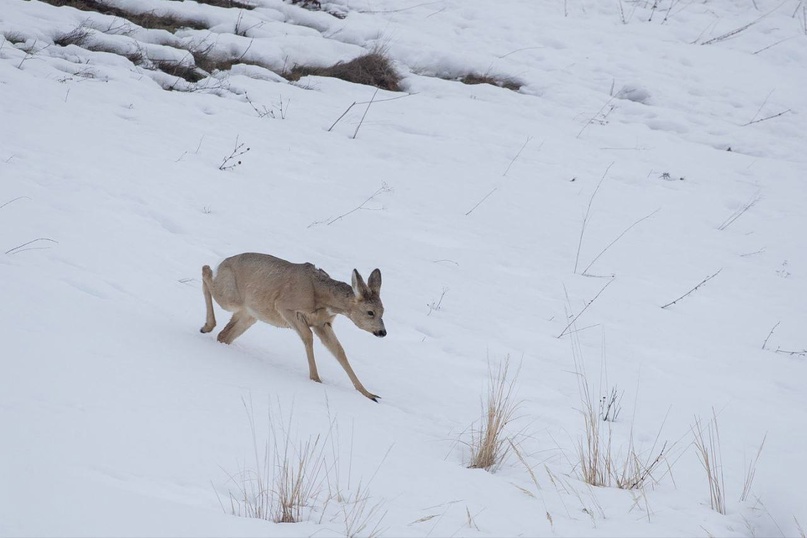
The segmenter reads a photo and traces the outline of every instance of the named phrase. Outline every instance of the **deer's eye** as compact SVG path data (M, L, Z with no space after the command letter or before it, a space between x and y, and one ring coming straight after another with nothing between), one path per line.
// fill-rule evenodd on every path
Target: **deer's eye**
M374 315L375 315L373 311L367 311L367 315L370 317L374 317Z

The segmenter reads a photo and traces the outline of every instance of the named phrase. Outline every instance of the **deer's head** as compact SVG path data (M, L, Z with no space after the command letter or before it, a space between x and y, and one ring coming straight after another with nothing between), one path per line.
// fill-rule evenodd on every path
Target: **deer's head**
M380 298L381 274L379 269L374 269L366 283L355 268L352 274L352 286L354 294L353 303L346 315L358 327L373 334L378 337L383 337L387 334L383 320L384 307Z

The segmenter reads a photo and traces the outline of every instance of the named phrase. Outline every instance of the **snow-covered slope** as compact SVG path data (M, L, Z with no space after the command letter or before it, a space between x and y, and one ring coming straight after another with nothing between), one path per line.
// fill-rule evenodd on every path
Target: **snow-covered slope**
M121 19L33 1L3 0L0 12L0 253L0 535L139 535L339 536L349 532L339 500L308 507L307 522L285 525L230 515L229 495L273 427L290 422L292 442L322 434L354 493L361 482L385 536L799 535L807 524L805 441L807 314L807 153L807 14L799 0L621 1L576 0L395 2L342 0L323 4L346 18L269 0L248 11L181 2L119 0L115 5L144 12L162 8L204 22L207 30L117 30ZM198 331L204 320L200 267L244 251L266 252L294 261L311 261L339 280L380 267L388 337L377 340L342 318L335 328L362 383L383 398L378 406L357 393L336 361L316 345L322 385L309 381L303 346L293 332L258 324L228 348ZM139 67L117 54L53 42L78 27L119 54L143 49L148 58L191 62L180 46L205 46L278 70L297 63L333 64L383 47L403 75L404 94L317 76L291 84L263 67L242 64L194 84ZM614 452L625 452L632 435L641 455L668 439L668 459L644 492L590 487L580 480L575 452L584 429L573 348L579 349L595 400L614 387L624 394L620 419L612 424ZM520 407L512 427L524 462L512 456L494 473L464 468L469 427L478 418L490 368L509 356ZM691 445L694 417L709 419L717 413L728 514L711 511L705 474ZM519 92L450 80L471 73L510 78L523 84ZM767 433L750 495L740 503L746 469ZM240 143L248 152L218 168ZM244 403L254 408L255 442ZM661 308L718 273L676 304Z

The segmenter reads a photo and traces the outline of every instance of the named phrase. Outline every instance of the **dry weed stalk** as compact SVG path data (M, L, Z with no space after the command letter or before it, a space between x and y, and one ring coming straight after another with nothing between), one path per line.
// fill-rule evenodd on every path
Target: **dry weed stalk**
M699 417L695 417L695 423L692 429L694 436L694 443L697 454L706 473L709 487L711 508L721 514L726 515L726 508L724 492L725 488L724 484L719 431L715 412L713 408L713 419L703 426Z
M245 465L238 474L229 478L235 487L229 493L230 509L222 508L236 516L262 519L279 523L292 523L311 518L314 512L319 512L319 523L327 516L331 522L344 524L344 536L351 538L358 535L377 537L382 531L381 524L386 514L383 510L383 502L373 502L368 487L375 475L366 483L360 480L357 489L351 490L352 448L347 460L347 474L340 472L344 461L341 454L338 423L328 413L329 423L326 433L310 436L304 441L298 442L292 434L293 413L289 413L288 422L278 421L275 415L269 413L269 438L260 451L252 403L244 401L252 436L254 463L248 469ZM384 465L389 449L379 465Z
M244 401L252 434L254 465L252 469L244 469L236 476L230 477L235 486L236 492L230 492L230 510L233 515L267 520L282 523L298 522L304 520L304 510L311 508L323 492L324 474L327 470L324 440L318 435L294 446L290 432L292 416L290 412L288 426L277 427L270 412L269 434L273 440L265 443L262 454L258 447L257 432L252 406Z
M749 464L746 470L745 479L743 484L743 488L740 500L742 503L748 498L755 476L756 468L768 434L766 433L761 443L754 459Z
M509 357L504 359L495 370L489 364L489 385L487 398L482 407L482 414L478 429L472 427L471 431L469 468L478 468L493 471L501 465L509 452L512 442L512 436L507 436L505 432L506 427L515 419L515 413L519 406L519 402L513 399L513 391L517 374L510 379L509 372Z
M589 485L605 487L615 486L621 489L640 490L651 480L656 481L652 474L666 460L668 443L665 441L657 451L659 438L666 419L662 422L652 446L644 455L636 449L632 425L629 436L628 445L624 457L618 455L612 450L613 438L613 423L606 420L601 411L596 408L583 362L579 340L573 332L572 337L572 347L574 362L582 408L580 409L584 422L584 434L578 442L577 451L577 463L581 479ZM607 423L607 431L600 429Z

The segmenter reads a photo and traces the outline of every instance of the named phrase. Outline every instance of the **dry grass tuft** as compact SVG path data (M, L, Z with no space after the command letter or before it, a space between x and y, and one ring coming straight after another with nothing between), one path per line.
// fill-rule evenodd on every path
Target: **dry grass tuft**
M767 432L762 441L754 459L749 464L746 470L746 474L740 499L741 502L745 502L749 496L755 475L756 471L756 467L764 447L767 436Z
M578 442L577 453L577 465L581 480L592 486L605 487L615 486L621 489L632 490L641 490L649 481L656 482L654 474L666 459L668 451L668 444L665 440L659 449L659 438L665 422L661 425L651 448L644 453L638 450L635 444L632 425L624 456L613 450L613 420L607 420L608 416L598 409L592 396L589 381L584 367L577 337L573 333L572 346L574 362L582 408L580 409L584 422L584 434Z
M494 371L489 365L489 385L487 399L483 404L481 417L478 428L472 426L469 446L470 452L469 468L478 468L493 471L501 465L513 445L512 436L505 435L505 429L515 418L515 413L520 404L513 399L513 390L516 377L509 379L509 358L506 358Z
M91 32L89 29L83 26L79 26L73 30L64 34L58 36L54 39L54 43L59 46L65 47L71 45L75 45L80 47L84 46L88 39Z
M236 516L262 519L279 523L292 523L302 521L306 510L313 506L323 493L326 467L325 443L318 435L296 445L292 442L290 433L291 415L288 426L277 427L270 415L270 434L272 442L266 442L262 454L258 447L257 436L253 410L249 407L247 411L253 440L254 468L244 469L236 476L230 476L236 490L230 493L230 512Z
M354 83L367 85L390 91L402 91L401 84L401 77L392 65L391 61L383 51L374 51L347 62L340 62L329 67L317 67L296 65L282 75L289 80L296 81L305 76L315 76L332 77Z
M182 28L206 29L207 25L203 22L179 17L169 13L158 13L154 11L139 13L128 11L122 8L106 4L97 0L42 0L48 4L59 7L68 6L79 10L96 12L122 18L142 27L150 29L162 29L173 33Z
M191 83L197 83L208 75L193 65L171 60L152 60L151 61L155 68L171 76L175 76Z
M692 428L696 450L697 454L706 473L709 487L711 508L721 514L726 515L725 491L720 444L720 439L716 416L713 409L713 419L703 426L700 418L695 417L695 422Z
M238 0L195 0L199 3L223 8L232 8L250 10L254 9L256 5ZM183 0L170 0L173 1L185 1Z
M347 473L343 473L343 462L338 423L332 418L326 432L321 435L310 436L304 441L295 441L291 429L295 422L291 412L287 421L278 421L277 416L269 413L269 439L260 450L252 403L244 402L252 436L254 462L235 475L228 475L234 488L229 491L229 507L222 506L223 510L237 516L261 519L278 523L294 523L310 519L321 523L327 517L331 522L343 524L345 537L363 536L378 537L382 531L381 525L386 513L383 509L383 501L373 502L368 486L375 475L366 483L361 480L355 489L351 488L352 451L353 439L347 463ZM386 454L378 467L386 460Z
M7 32L3 32L3 36L6 40L15 45L25 43L27 39L22 33L9 31Z
M498 77L488 74L475 74L471 73L463 76L458 79L461 82L468 85L487 84L507 89L518 92L523 84L513 78L505 77Z
M307 10L312 11L324 12L337 18L342 19L346 18L346 11L337 10L332 6L325 8L319 0L291 0L291 4L292 4Z

